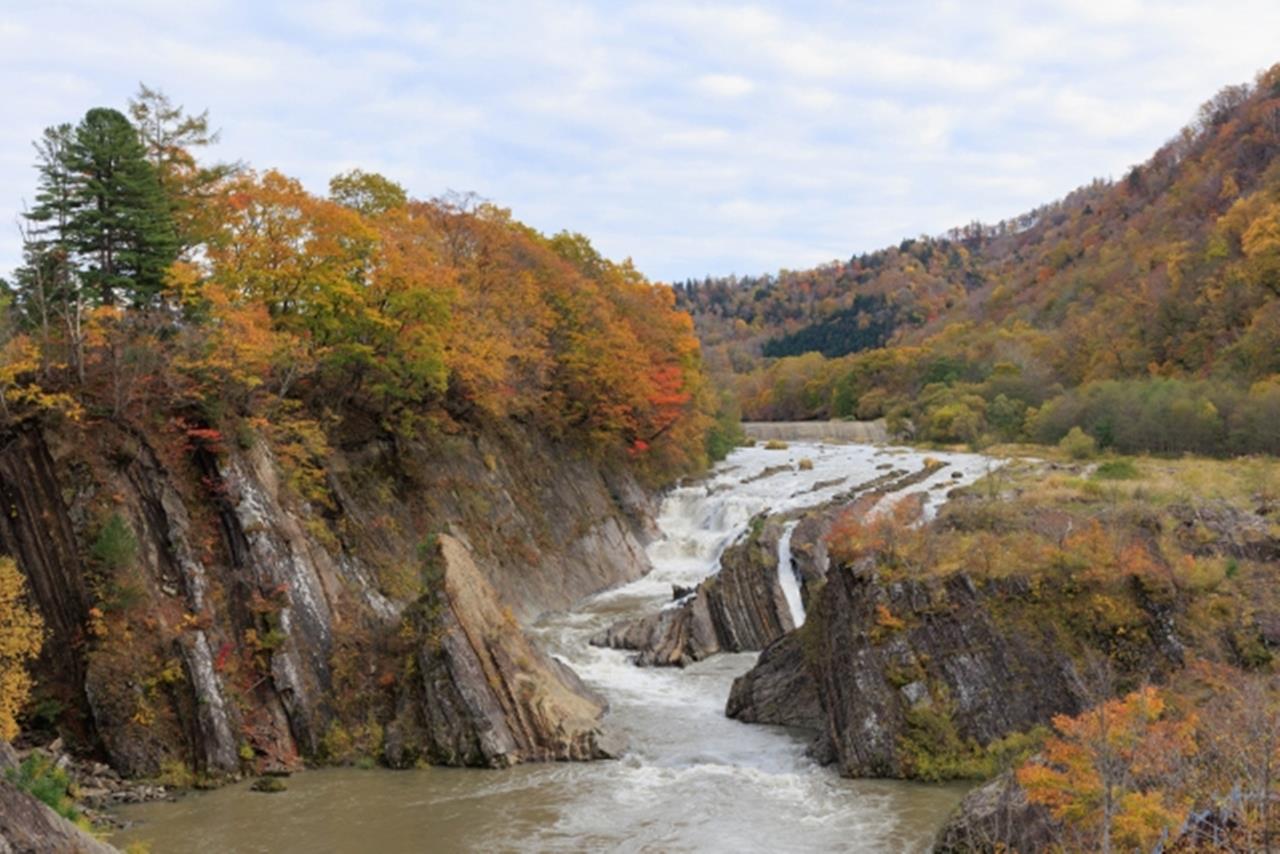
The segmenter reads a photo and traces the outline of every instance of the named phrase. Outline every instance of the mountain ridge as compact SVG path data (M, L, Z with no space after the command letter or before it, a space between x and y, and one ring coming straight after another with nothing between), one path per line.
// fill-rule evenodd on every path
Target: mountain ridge
M991 226L973 223L937 237L906 238L896 246L807 270L760 277L712 279L675 285L679 306L693 313L706 363L736 393L746 418L765 420L896 415L937 440L1030 437L1053 439L1067 427L1042 429L1034 420L1047 403L1102 382L1204 381L1249 388L1280 371L1280 68L1274 65L1249 85L1228 86L1204 104L1194 122L1118 181L1096 180L1049 204ZM1001 394L1024 410L1018 418L990 418L987 411ZM929 405L918 401L938 385L949 391ZM934 424L929 411L951 406L953 416ZM1206 390L1178 389L1197 401L1208 401ZM1264 389L1269 412L1276 392Z

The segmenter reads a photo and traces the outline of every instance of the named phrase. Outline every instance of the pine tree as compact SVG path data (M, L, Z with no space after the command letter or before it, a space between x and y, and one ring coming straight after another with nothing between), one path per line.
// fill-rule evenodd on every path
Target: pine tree
M71 361L79 374L81 366L79 342L84 300L70 238L70 223L76 204L74 188L76 178L69 169L67 153L73 138L73 125L66 123L47 128L34 145L37 155L38 186L34 206L24 213L19 229L23 240L24 265L16 271L15 308L28 326L38 330L41 344L42 372L47 368L51 330L60 321L65 323L71 348Z
M69 223L70 245L87 262L83 275L87 286L96 291L101 304L114 304L120 291L139 305L151 302L163 287L165 273L177 255L177 241L170 207L154 167L147 159L146 150L135 128L123 114L111 108L92 108L76 128L66 153L67 165L74 178L73 194L75 205Z

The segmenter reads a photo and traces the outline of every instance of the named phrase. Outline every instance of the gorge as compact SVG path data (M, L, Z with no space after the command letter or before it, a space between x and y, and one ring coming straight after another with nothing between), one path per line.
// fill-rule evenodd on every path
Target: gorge
M889 502L913 492L933 508L947 491L987 473L992 463L977 455L938 454L928 470L919 452L875 446L792 443L787 450L739 449L706 477L671 491L657 516L657 534L646 550L653 568L647 575L568 608L550 611L532 624L532 634L552 656L567 664L610 704L605 724L629 739L628 751L616 761L525 766L500 773L427 769L406 772L322 770L295 776L284 793L270 797L253 793L243 784L179 801L131 807L124 814L139 823L114 841L151 840L155 851L310 850L321 841L340 847L375 842L380 850L410 850L418 834L430 834L451 850L579 850L583 844L609 849L690 851L723 848L823 849L854 843L868 849L923 850L964 789L954 787L842 779L804 754L806 737L775 727L746 726L723 716L732 681L754 663L754 652L720 653L683 668L637 667L628 653L590 645L588 639L614 623L671 607L672 588L692 588L714 575L724 548L748 535L754 518L799 513L883 476L886 470L930 475L884 497ZM774 587L780 590L776 566L768 567Z
M348 167L317 193L312 179L196 157L219 137L208 122L145 84L123 110L96 106L36 138L35 201L20 214L21 261L0 285L0 853L83 851L529 850L748 851L1268 850L1280 824L1280 230L1280 64L1217 94L1150 160L1014 218L927 235L804 270L659 283L574 231L544 232L472 193L419 197L384 175Z

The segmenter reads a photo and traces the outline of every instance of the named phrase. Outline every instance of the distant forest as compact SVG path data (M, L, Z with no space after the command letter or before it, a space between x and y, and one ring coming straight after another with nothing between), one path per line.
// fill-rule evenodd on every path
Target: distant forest
M754 419L889 418L893 425L934 441L982 443L1015 439L1055 440L1077 425L1104 445L1214 453L1279 452L1280 382L1280 68L1276 65L1250 84L1229 86L1205 103L1191 124L1118 181L1097 180L1057 201L996 225L973 224L804 271L684 282L675 286L679 305L693 313L708 367L736 395L745 417ZM1095 414L1101 402L1153 426L1141 437L1106 427Z

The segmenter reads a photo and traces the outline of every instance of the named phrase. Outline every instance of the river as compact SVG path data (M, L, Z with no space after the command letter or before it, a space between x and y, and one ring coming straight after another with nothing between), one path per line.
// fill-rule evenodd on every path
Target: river
M174 852L653 851L925 851L933 834L962 795L965 787L844 779L804 756L805 735L781 728L741 724L723 715L732 680L753 665L756 653L720 655L683 669L636 668L627 653L588 646L587 637L618 619L652 612L670 602L673 583L689 587L716 570L721 550L743 532L754 514L816 505L893 467L917 470L925 457L917 452L869 445L804 443L781 450L739 448L708 477L670 492L657 519L661 536L648 548L654 571L638 581L593 597L571 611L546 615L532 628L543 644L610 700L609 725L628 734L631 749L621 761L528 765L502 771L429 768L411 771L327 769L295 775L284 793L259 794L240 784L170 802L121 808L120 815L136 824L112 838L114 844L149 841L153 854ZM949 486L973 481L988 470L989 460L974 454L931 454L949 465L910 490L928 492L927 512L934 511Z

